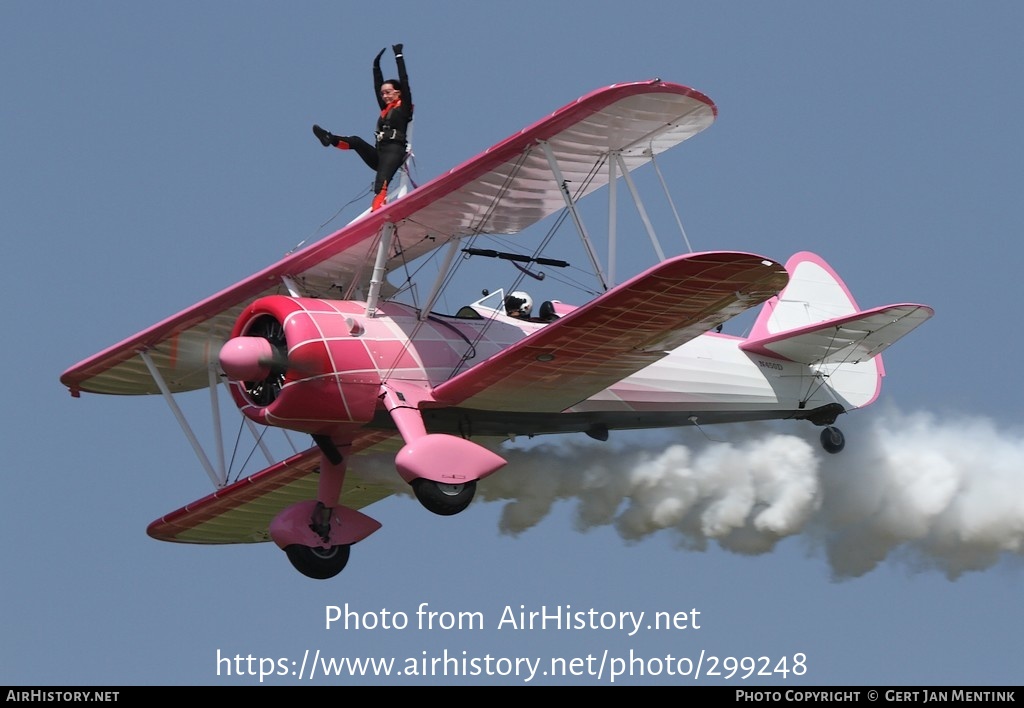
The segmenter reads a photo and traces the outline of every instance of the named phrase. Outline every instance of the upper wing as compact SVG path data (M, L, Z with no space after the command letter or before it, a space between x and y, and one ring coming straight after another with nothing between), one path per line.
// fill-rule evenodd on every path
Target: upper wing
M793 329L778 334L744 342L739 348L749 352L810 365L822 364L855 363L869 359L877 355L931 317L935 313L930 307L918 304L898 304L875 308Z
M516 344L433 389L435 402L492 410L561 412L665 356L667 352L747 309L775 296L789 281L783 265L753 254L724 252L683 255L665 261L524 338Z
M291 504L317 497L320 450L314 447L249 476L160 518L150 524L146 533L159 540L203 544L252 543L270 540L268 528L271 521L279 512ZM359 509L395 493L395 487L369 480L350 468L339 502L350 508ZM393 434L382 432L365 432L353 442L353 453L364 453L390 439Z
M612 150L620 152L630 170L711 125L717 113L714 104L705 95L683 86L653 81L614 85L593 92L564 107L418 189L225 290L69 368L60 378L75 396L81 391L116 394L147 394L160 392L140 352L146 353L172 393L208 386L210 369L242 308L255 298L281 291L283 278L290 278L311 296L343 297L346 292L359 294L370 279L371 261L384 223L397 225L397 240L388 270L406 263L455 238L481 233L515 233L565 206L547 156L552 156L568 184L584 185L575 196L582 196L607 183L607 171L596 170Z

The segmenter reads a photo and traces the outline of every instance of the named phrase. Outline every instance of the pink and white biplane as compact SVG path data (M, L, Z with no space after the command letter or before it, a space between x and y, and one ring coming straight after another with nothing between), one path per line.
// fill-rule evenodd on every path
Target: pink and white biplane
M711 125L717 110L710 98L687 87L657 80L609 86L588 94L419 188L400 190L396 199L235 285L71 367L60 378L73 394L163 394L216 488L214 492L151 523L147 533L159 540L212 545L274 541L301 573L314 578L332 578L347 565L351 546L373 533L381 524L358 510L392 493L396 487L360 478L360 455L391 449L398 475L427 509L441 515L457 514L472 501L478 481L504 466L497 441L544 434L582 433L603 441L610 431L779 419L801 419L822 427L821 444L835 454L845 445L836 418L876 400L884 374L880 352L933 315L931 307L901 303L862 311L832 268L815 254L798 252L784 265L757 254L724 251L665 256L630 173ZM465 262L511 263L522 274L540 277L533 268L567 266L566 261L523 251L480 248L480 238L500 237L508 241L553 214L572 225L596 283L591 300L575 307L550 299L532 317L507 310L504 288L446 315L432 311L454 268ZM281 429L311 436L313 443L267 459L264 469L233 480L225 467L223 442L209 455L176 403L176 393L209 388L215 433L219 437L219 392L227 389L261 448L263 429ZM615 282L616 185L625 182L660 262L622 282ZM578 200L607 185L607 263L602 264ZM437 274L425 298L407 281L395 286L387 275L408 273L410 262L435 259ZM748 337L721 333L724 322L759 305Z

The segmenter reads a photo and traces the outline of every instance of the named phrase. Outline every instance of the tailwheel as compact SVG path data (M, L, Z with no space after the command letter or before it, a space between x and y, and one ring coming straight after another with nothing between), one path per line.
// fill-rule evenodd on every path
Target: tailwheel
M839 453L845 446L845 436L837 427L829 426L822 431L820 438L821 444L825 451L831 454Z
M428 510L436 514L445 516L454 515L464 510L471 502L475 494L476 486L476 480L461 484L445 484L422 478L418 478L412 482L413 491L420 503Z
M350 554L351 545L338 545L327 548L306 546L299 544L291 544L284 549L289 560L296 570L308 577L315 579L329 579L340 573L346 567Z

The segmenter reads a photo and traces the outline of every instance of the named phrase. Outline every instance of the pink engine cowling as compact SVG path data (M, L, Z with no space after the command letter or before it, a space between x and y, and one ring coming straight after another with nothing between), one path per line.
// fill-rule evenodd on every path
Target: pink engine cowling
M359 336L363 331L351 303L274 295L256 300L241 313L232 331L232 336L220 351L221 366L232 383L232 395L242 412L256 422L315 434L328 434L341 428L361 425L371 420L378 403L381 376L368 346Z

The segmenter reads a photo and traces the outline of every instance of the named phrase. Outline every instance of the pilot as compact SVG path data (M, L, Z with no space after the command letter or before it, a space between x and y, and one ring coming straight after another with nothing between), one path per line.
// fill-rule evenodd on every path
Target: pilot
M373 63L374 84L380 111L375 134L376 141L374 146L357 136L336 136L317 125L313 125L313 132L325 147L333 146L344 150L353 149L376 174L373 190L374 195L371 210L379 209L385 203L388 186L405 159L408 145L407 134L413 115L413 106L403 54L403 44L397 44L393 46L399 78L384 81L379 62L386 49L380 50Z
M523 291L515 291L505 297L504 303L507 315L514 318L529 319L531 315L533 301L529 294Z

